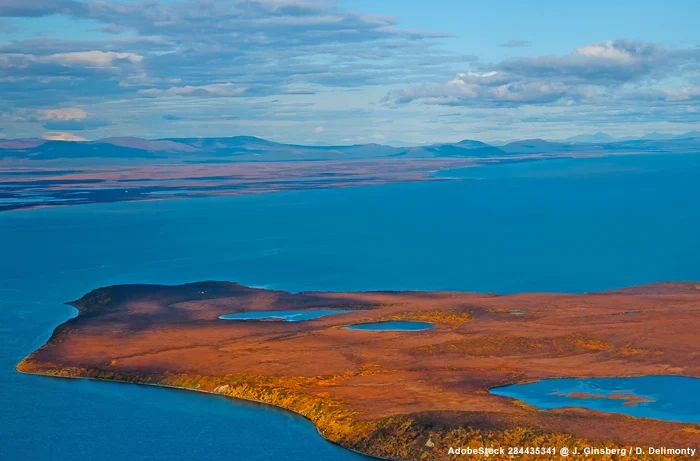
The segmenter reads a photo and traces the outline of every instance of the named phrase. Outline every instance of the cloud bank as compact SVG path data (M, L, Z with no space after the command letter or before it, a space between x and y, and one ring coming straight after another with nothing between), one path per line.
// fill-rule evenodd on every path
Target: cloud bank
M284 141L302 142L308 133L332 143L344 139L409 139L417 142L465 137L464 128L473 134L511 130L515 124L526 130L595 125L595 132L623 124L646 126L652 123L697 123L700 97L700 48L671 48L661 43L621 39L581 44L567 53L544 54L525 38L497 40L492 44L497 56L518 56L499 60L465 54L444 45L454 39L444 32L406 29L393 17L352 11L331 0L129 0L125 1L89 0L0 0L0 27L11 38L0 43L0 122L6 135L36 136L77 131L84 137L127 135L150 137L254 134ZM68 30L46 36L21 34L21 21L51 21L57 18L86 30L75 34Z
M567 56L536 56L503 61L498 63L481 65L481 71L461 72L445 83L416 85L389 92L384 101L403 104L419 101L427 104L457 106L475 106L479 107L566 104L578 103L631 102L635 100L664 102L690 100L697 96L698 87L688 87L680 89L662 89L658 87L667 80L691 77L698 70L694 67L700 60L700 49L670 51L660 44L618 40L602 43L596 43L575 49Z

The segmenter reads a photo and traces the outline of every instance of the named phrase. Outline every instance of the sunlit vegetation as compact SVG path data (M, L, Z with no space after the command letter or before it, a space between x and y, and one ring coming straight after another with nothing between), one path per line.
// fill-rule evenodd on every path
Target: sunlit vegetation
M458 354L465 354L477 356L502 355L543 354L555 355L605 351L610 352L616 350L613 345L604 341L578 333L572 333L563 336L543 337L536 338L501 335L479 336L465 339L449 341L438 344L419 347L415 350L420 353L435 354L451 353Z
M451 460L462 458L482 460L491 459L547 460L560 459L558 450L563 447L583 453L584 448L594 446L598 448L621 448L610 442L593 444L589 441L575 438L568 434L545 431L519 426L502 430L484 430L465 424L452 427L437 427L427 421L421 421L421 417L397 416L382 419L376 422L375 430L367 437L360 440L352 448L377 456L393 459L436 461ZM449 454L449 447L502 447L506 449L510 447L557 448L557 454L531 454L478 456L480 455L458 456ZM628 459L615 455L579 456L580 459L611 460ZM643 454L634 456L634 460L669 460L675 458ZM425 446L428 439L432 441L433 447Z
M357 419L357 413L341 399L313 390L319 387L336 385L344 379L371 374L395 373L376 365L366 365L357 370L333 376L297 377L243 375L208 376L164 373L154 374L123 373L73 367L65 368L46 363L35 365L29 356L17 366L20 371L67 377L82 377L166 386L211 393L266 403L293 411L312 421L323 437L342 446L376 456L392 459L432 461L453 460L455 456L449 454L449 447L532 447L577 448L581 451L588 446L620 448L610 442L593 444L564 433L556 433L528 427L515 426L500 430L486 430L467 423L443 426L420 420L422 416L403 415L371 420ZM549 460L556 457L550 454L521 454L516 457L521 460ZM644 454L634 456L635 460L669 460L674 458ZM605 461L623 459L615 455L598 455L585 458ZM472 457L468 459L513 459L510 455ZM683 430L695 433L699 430L692 426ZM429 437L434 446L426 446Z
M378 321L391 321L395 320L416 321L428 322L429 323L446 325L451 327L455 327L463 323L473 319L472 313L468 311L442 310L423 310L421 311L400 312L381 317Z
M243 290L231 285L198 285L190 287L167 287L115 288L96 290L75 303L81 315L57 327L49 342L17 365L18 371L56 376L92 378L173 387L265 403L293 411L311 420L325 438L344 447L391 459L420 460L486 459L475 455L458 457L448 454L449 447L530 447L551 448L616 447L614 443L634 444L645 438L655 443L696 441L699 425L657 421L571 409L543 411L520 401L490 394L490 388L552 376L570 377L579 371L577 364L594 364L582 371L618 376L645 366L644 373L663 371L696 375L692 352L681 346L696 338L696 325L685 325L697 308L695 298L680 305L677 297L622 297L621 301L606 297L588 297L584 320L578 317L574 321L551 295L530 295L541 311L516 318L505 315L479 315L484 312L514 312L512 300L475 298L469 294L420 294L392 292L334 297L321 294L288 295L278 308L297 308L308 305L364 309L362 321L423 321L439 327L423 335L379 335L363 341L342 331L344 318L301 325L256 324L255 334L242 334L242 327L204 319L198 315L209 308L216 314L233 311L219 297L201 301L199 293L217 289L230 305L234 290L236 309L250 305L265 308L270 301L264 292ZM572 398L620 398L633 405L647 400L628 395L573 394ZM675 459L671 457L636 455L632 457L582 456L578 459ZM512 459L529 460L561 459L553 454L517 454ZM142 306L145 299L158 314L134 315L133 305ZM631 317L609 314L628 309L646 313ZM198 314L183 322L187 309ZM507 454L487 459L511 459ZM669 339L668 331L683 335ZM639 327L628 328L633 320Z

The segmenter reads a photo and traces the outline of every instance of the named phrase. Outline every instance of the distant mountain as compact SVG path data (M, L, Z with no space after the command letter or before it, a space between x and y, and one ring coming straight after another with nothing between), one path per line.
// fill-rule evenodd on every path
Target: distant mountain
M692 138L700 138L700 132L696 131L690 131L682 134L673 134L654 132L648 133L640 137L632 137L628 136L622 137L614 137L604 132L600 132L593 134L583 134L570 137L558 142L571 143L592 143L596 144L603 143L611 143L641 140L656 140L660 141L667 140L674 140Z
M0 139L0 149L12 150L13 149L29 149L37 147L47 142L46 140L39 138L25 138L21 139Z
M453 157L495 157L508 155L499 149L479 141L469 140L446 144L435 144L413 147L395 147L378 144L364 144L336 146L283 144L251 136L208 138L169 138L150 140L132 137L119 137L80 142L70 141L51 141L35 139L4 141L0 146L0 157L17 157L35 160L108 159L132 159L142 161L154 160L163 161L279 161L352 160L395 157L422 158Z
M597 143L614 142L616 139L606 133L602 132L600 132L593 134L583 134L567 138L563 142L572 143Z
M574 150L570 144L566 143L552 142L539 139L531 139L529 140L525 140L512 142L500 147L501 150L509 154L540 154L570 152Z
M242 136L207 138L170 138L149 140L133 137L120 137L106 138L94 141L53 141L36 138L0 140L0 158L59 161L65 163L74 160L81 163L150 162L229 162L354 160L388 158L441 158L448 157L471 158L492 158L534 154L545 155L558 155L571 153L652 152L700 152L700 132L692 131L679 135L667 135L651 133L642 139L627 140L615 139L604 133L575 136L566 141L560 142L532 139L510 142L499 147L476 140L467 139L452 143L439 143L407 147L397 147L379 144L365 144L330 146L317 145L309 146L279 143L251 136Z
M700 138L700 131L693 130L688 132L681 135L677 135L675 139L679 139L694 138L692 139Z
M600 145L601 149L607 151L642 152L655 153L687 153L696 152L700 153L700 138L678 138L676 139L666 139L662 140L650 139L631 140L608 144Z
M690 131L685 133L679 134L671 134L655 132L649 133L639 139L646 140L676 140L694 138L700 138L700 132L696 131Z
M224 149L228 150L233 149L253 149L268 148L283 145L267 140L251 136L235 136L233 137L188 138L173 138L159 139L158 141L170 142L187 145L202 151L214 151Z
M465 139L451 145L456 146L465 149L479 149L488 147L492 147L487 144L483 142L475 140Z
M646 134L640 139L645 140L662 140L673 139L674 135L665 134L657 132L653 132L651 133Z
M91 143L100 144L108 144L116 146L143 150L153 152L195 152L199 149L197 149L184 143L167 140L149 140L133 137L115 137L111 138L105 138Z
M166 158L170 153L187 152L196 152L196 150L187 145L165 141L154 141L131 137L120 137L118 138L107 138L94 141L54 141L35 138L11 140L3 140L0 144L0 157L24 157L35 160L83 158Z
M498 148L479 141L471 140L463 140L456 143L440 144L435 144L406 148L403 152L393 155L411 158L454 157L469 157L474 158L497 157L507 156L507 153Z
M679 140L684 139L693 139L700 138L700 132L698 131L693 130L682 134L676 135L672 135L671 139Z

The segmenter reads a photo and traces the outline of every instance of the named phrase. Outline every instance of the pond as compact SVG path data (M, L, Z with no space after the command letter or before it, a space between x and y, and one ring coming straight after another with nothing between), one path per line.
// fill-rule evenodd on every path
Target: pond
M568 407L572 406L607 412L622 413L632 416L679 422L700 423L700 379L680 376L644 376L642 377L608 378L568 378L548 379L526 384L517 384L491 389L490 393L514 398L541 409Z
M247 312L223 315L218 318L225 320L280 320L288 322L294 322L318 319L325 316L351 312L353 310L333 309L320 309L316 310L308 310L264 311Z
M363 323L349 326L345 328L351 330L372 331L418 331L431 329L435 326L429 322L409 321L383 321L381 322Z

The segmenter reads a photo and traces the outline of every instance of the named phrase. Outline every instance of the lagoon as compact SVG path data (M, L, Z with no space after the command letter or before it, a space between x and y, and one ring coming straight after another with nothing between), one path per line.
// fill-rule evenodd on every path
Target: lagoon
M632 416L680 422L700 423L700 379L678 376L644 376L642 377L608 378L585 378L549 379L526 384L517 384L490 390L492 394L515 398L542 409L560 408L573 406L608 412L628 414Z

